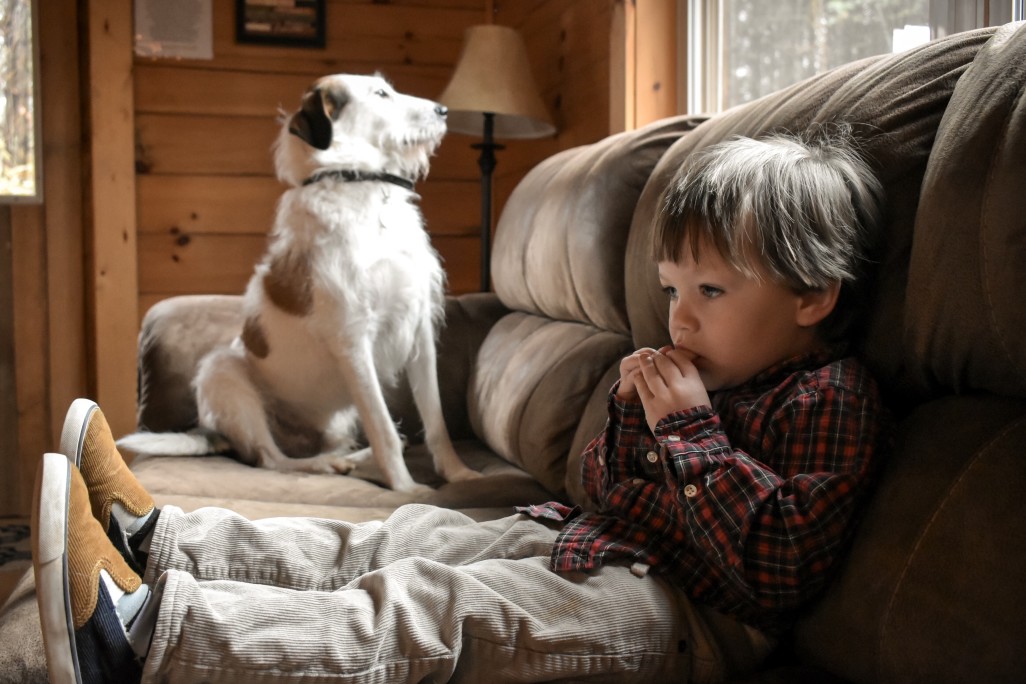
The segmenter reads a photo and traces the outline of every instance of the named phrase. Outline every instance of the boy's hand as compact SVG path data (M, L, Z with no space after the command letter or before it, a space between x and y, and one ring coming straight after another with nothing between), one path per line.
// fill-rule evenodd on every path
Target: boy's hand
M642 357L656 353L655 349L647 348L642 348L621 360L620 367L620 383L616 395L619 398L623 400L630 400L639 398L638 392L636 386L636 379L640 376L641 372Z
M674 412L686 410L698 406L710 404L710 399L696 367L687 353L670 347L665 347L658 351L645 354L639 353L640 372L634 375L634 387L644 407L648 424L653 433L659 420Z

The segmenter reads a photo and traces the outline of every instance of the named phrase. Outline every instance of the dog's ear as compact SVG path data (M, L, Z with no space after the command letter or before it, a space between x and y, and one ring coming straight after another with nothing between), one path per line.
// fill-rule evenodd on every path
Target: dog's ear
M321 87L314 87L303 96L300 109L289 120L288 129L291 134L295 135L317 149L327 150L332 140L332 124L348 101L348 94L340 89Z

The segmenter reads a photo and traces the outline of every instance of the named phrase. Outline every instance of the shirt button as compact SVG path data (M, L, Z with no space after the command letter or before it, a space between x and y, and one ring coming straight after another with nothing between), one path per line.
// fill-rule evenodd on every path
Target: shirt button
M698 488L693 484L689 484L684 487L684 495L689 498L692 498L696 496L698 492Z
M647 453L646 457L649 462L654 464L654 463L658 462L659 458L658 453L651 451Z
M645 480L642 478L634 478L632 482L635 486L639 486L645 483Z
M680 436L676 435L670 435L668 436L667 437L667 441L672 442L677 442L681 441L681 440Z
M605 459L604 455L600 454L599 453L597 460L600 466L605 466Z

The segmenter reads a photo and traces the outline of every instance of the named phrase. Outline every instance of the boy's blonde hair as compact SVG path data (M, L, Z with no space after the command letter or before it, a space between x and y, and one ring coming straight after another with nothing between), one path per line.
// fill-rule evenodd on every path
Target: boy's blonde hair
M656 225L654 247L656 260L679 262L688 248L692 258L699 259L698 246L704 240L716 247L723 259L749 277L760 278L767 276L800 292L825 288L839 281L843 287L838 309L850 298L850 290L861 279L870 244L880 221L883 190L878 178L859 153L849 125L839 124L814 127L802 135L774 134L758 139L739 137L712 146L690 158L671 183Z

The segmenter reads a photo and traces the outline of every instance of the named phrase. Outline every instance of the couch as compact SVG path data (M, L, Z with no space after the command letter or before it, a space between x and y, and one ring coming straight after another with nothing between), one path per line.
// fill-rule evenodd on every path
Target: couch
M492 266L495 292L449 297L439 342L440 376L446 419L459 452L485 479L445 485L432 476L407 388L399 386L388 401L409 440L413 477L437 487L426 500L483 518L509 514L513 505L557 499L587 505L578 480L579 454L604 423L605 399L621 357L636 347L664 345L666 307L649 257L651 224L667 181L695 150L732 136L845 120L866 134L865 151L883 180L888 198L885 232L866 325L857 338L857 349L876 372L899 419L897 440L843 567L818 602L805 611L765 669L745 681L956 682L1020 681L1026 668L1026 148L1026 27L1011 25L955 35L903 53L864 59L711 118L675 117L555 155L532 170L510 196L496 228ZM380 519L410 498L377 485L373 469L347 476L287 474L246 467L227 457L137 459L132 467L160 504L229 506L253 517L302 514L354 520ZM189 296L166 300L149 310L140 333L139 426L155 431L189 428L196 420L188 381L202 352L237 333L241 324L237 296ZM0 616L0 681L45 681L31 576L24 577Z

